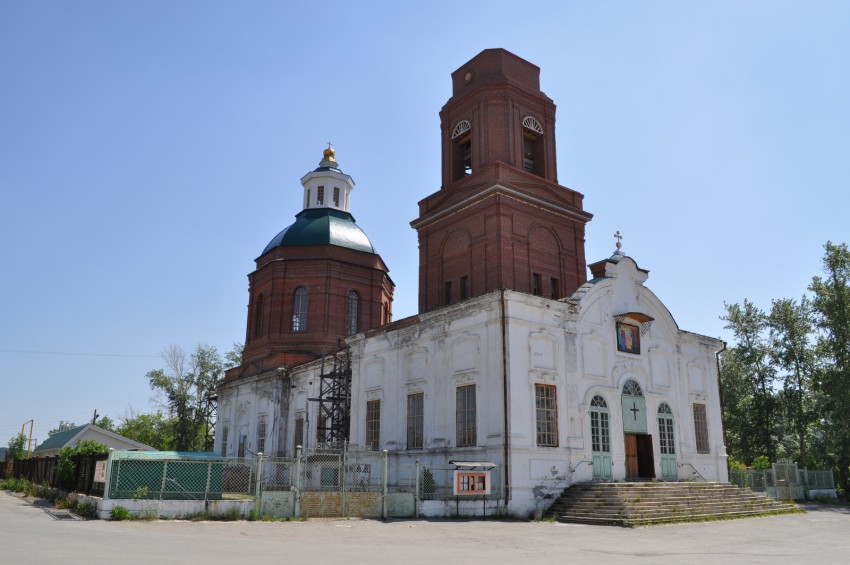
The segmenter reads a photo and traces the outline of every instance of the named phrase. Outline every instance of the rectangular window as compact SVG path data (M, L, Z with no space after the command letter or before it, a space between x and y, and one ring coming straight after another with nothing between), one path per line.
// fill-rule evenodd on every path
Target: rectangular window
M407 449L423 449L424 414L424 393L416 393L408 395L407 400Z
M488 477L489 473L480 471L476 472L461 471L457 471L455 477L454 494L459 495L486 494L490 494L489 483Z
M541 275L537 273L533 273L532 278L532 293L537 296L542 296L542 279Z
M227 445L229 433L229 427L226 423L222 429L221 457L226 457L227 453Z
M476 390L475 385L467 385L456 388L456 447L463 447L475 446L477 444L476 427Z
M340 190L338 187L334 187L333 192L333 203L335 207L339 207L340 199Z
M559 280L556 278L551 278L551 298L555 300L559 299L560 295Z
M698 404L693 404L694 423L697 453L710 453L706 412L706 408L705 404Z
M320 206L323 205L324 197L324 186L319 186L317 189L317 199L316 204Z
M375 451L379 450L380 440L380 400L369 400L366 406L366 446Z
M535 388L536 430L537 446L558 447L557 415L556 387L552 385L548 385L536 384Z
M469 298L469 280L468 276L462 276L460 279L460 299L463 300Z
M452 302L452 281L447 281L444 285L444 304L449 306Z
M294 441L294 449L293 453L296 451L298 446L303 446L304 428L304 418L300 417L295 420Z
M266 415L264 414L259 416L257 428L257 435L256 452L265 454L266 427Z

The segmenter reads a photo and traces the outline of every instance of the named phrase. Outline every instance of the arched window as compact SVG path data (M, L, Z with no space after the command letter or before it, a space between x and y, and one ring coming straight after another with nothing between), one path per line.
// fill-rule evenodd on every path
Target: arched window
M294 293L292 315L292 325L291 327L293 332L303 332L307 331L307 289L303 287L298 287Z
M468 120L461 120L455 127L452 132L451 137L453 144L453 169L452 180L458 180L472 173L472 159L471 126Z
M262 336L263 326L264 300L264 296L261 292L257 298L254 309L254 337L256 338Z
M525 116L522 121L523 131L523 169L527 172L535 174L539 176L543 176L543 168L542 139L543 129L539 122L534 118L530 116Z
M351 335L357 333L359 328L359 297L356 291L350 290L347 297L346 335Z
M623 390L623 394L640 397L644 396L643 395L642 390L638 382L633 379L629 379L624 383Z

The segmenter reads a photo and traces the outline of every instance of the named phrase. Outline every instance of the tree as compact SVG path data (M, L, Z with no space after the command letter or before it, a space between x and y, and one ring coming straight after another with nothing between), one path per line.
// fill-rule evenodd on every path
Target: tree
M96 421L95 425L105 430L114 432L116 427L115 423L112 419L107 416L103 416Z
M751 462L755 456L766 455L771 461L775 460L777 454L775 397L772 386L776 375L775 368L771 362L770 348L765 336L768 319L764 312L745 299L743 305L725 303L726 315L720 318L726 322L725 328L733 331L737 343L723 359L731 359L727 371L736 370L735 377L740 394L745 395L740 401L747 410L746 414L739 414L742 429L738 431L742 440L746 442L745 453L735 455ZM727 380L731 380L731 375L727 373ZM724 401L726 392L724 388Z
M172 449L188 451L210 449L213 441L207 421L210 410L210 397L221 383L226 366L215 347L202 345L198 345L188 359L184 351L176 345L171 345L162 354L167 368L147 372L151 388L162 396L162 404L169 410L169 414L174 420Z
M814 309L816 323L821 332L817 345L817 353L822 358L816 374L816 387L824 396L823 414L824 424L824 440L832 462L839 472L839 483L845 493L850 493L850 252L846 244L834 244L827 241L823 261L824 277L814 277L809 289L813 294L812 305Z
M169 450L173 444L173 436L172 431L175 426L174 420L165 417L161 411L154 414L139 414L130 409L125 415L114 431L123 436L160 450Z
M798 304L794 299L774 300L768 318L771 360L782 371L781 378L783 390L778 397L785 421L796 441L795 451L797 463L804 464L808 459L806 446L811 424L815 421L811 391L811 379L815 361L814 341L814 321L811 303L807 297L803 296Z
M27 437L23 433L19 433L12 437L8 442L8 448L10 456L15 459L21 459L25 458L26 452Z

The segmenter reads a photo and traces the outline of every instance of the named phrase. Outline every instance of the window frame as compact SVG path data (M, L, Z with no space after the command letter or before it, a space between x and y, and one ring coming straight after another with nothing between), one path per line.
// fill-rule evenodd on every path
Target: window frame
M406 445L408 450L416 450L424 448L424 392L415 392L407 395L407 441Z
M456 386L456 447L473 447L477 446L477 392L475 384Z
M538 447L559 447L558 421L557 400L557 391L555 385L542 384L535 384L535 419L536 443Z
M258 417L257 428L256 451L257 454L261 453L265 454L265 445L267 430L267 418L266 414L260 414Z
M291 327L292 333L303 333L307 331L308 290L305 286L298 286L293 293Z
M381 399L372 399L366 401L365 428L365 444L367 448L377 452L380 447L380 429L381 403Z
M346 335L352 335L358 333L359 329L359 306L360 298L358 293L354 290L350 290L347 295L346 310Z
M711 453L710 446L708 428L706 405L705 403L693 403L693 412L696 450L697 454L707 454Z

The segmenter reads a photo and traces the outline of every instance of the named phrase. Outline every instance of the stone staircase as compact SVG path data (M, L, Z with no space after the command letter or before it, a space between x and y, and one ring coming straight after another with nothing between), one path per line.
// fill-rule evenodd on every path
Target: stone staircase
M783 503L727 483L697 482L629 482L625 483L596 483L578 484L566 489L562 495L548 510L547 516L554 516L561 522L603 525L636 526L677 522L735 518L768 514L786 513L799 511L795 505Z

